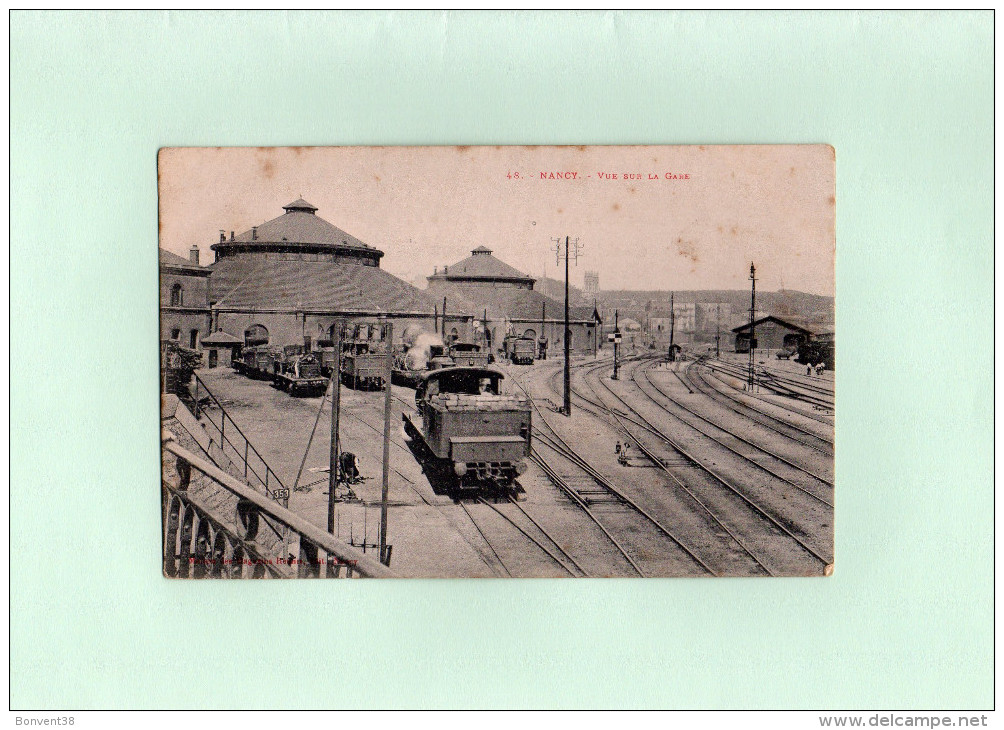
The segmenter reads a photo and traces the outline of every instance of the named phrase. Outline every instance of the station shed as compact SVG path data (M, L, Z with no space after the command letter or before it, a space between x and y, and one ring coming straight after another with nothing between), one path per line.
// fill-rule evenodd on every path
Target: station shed
M751 324L747 323L731 329L735 336L735 353L750 352L750 331L752 326L756 349L793 349L809 341L814 333L806 327L791 321L791 318L782 319L773 315L769 315L756 320Z
M244 343L244 339L221 330L217 330L201 340L204 350L207 354L207 367L212 368L219 366L230 366L233 360L239 353Z

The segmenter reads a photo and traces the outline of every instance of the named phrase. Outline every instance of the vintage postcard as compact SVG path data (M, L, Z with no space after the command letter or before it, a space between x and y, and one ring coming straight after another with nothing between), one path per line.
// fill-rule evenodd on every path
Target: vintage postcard
M834 553L834 360L835 152L827 144L774 146L165 148L159 153L161 418L164 575L178 578L815 576L830 574Z

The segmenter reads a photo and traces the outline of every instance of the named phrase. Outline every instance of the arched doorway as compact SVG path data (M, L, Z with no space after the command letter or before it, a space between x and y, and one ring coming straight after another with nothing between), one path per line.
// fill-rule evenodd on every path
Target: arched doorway
M260 324L255 324L246 329L244 334L245 340L245 346L253 346L257 345L268 344L269 340L269 333L267 328Z
M523 337L529 339L536 339L537 334L534 329L531 328L524 330Z

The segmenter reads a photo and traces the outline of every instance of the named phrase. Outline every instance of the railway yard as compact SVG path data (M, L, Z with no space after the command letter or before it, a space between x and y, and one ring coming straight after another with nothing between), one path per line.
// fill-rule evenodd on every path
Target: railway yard
M808 375L804 365L757 354L757 388L746 390L748 355L724 352L717 358L693 352L675 363L654 352L621 358L617 380L611 378L615 366L610 354L572 359L572 415L562 414L563 362L558 358L527 365L495 364L502 373L501 392L529 398L532 414L530 457L511 494L454 494L440 488L419 447L401 428L402 414L416 417L415 389L393 384L388 536L394 574L407 577L807 576L828 574L834 561L834 383L832 370ZM197 371L220 405L203 405L201 417L209 425L224 409L290 491L288 509L323 529L328 521L328 439L309 436L330 432L330 412L319 396L293 397L263 381L245 378L227 367ZM340 447L357 455L360 477L337 497L335 536L362 551L375 551L379 533L385 392L340 388Z

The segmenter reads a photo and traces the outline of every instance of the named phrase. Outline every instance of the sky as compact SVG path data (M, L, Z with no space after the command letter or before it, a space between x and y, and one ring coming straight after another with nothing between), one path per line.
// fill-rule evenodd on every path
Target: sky
M465 257L478 245L488 246L497 257L531 276L563 279L563 265L556 265L555 239L578 239L580 258L570 269L570 283L580 287L586 270L599 272L600 289L676 290L749 288L749 263L757 265L757 289L769 291L783 288L830 296L834 293L835 217L835 163L833 149L827 145L721 146L167 148L159 154L160 247L186 257L193 243L200 246L203 264L214 260L209 246L219 240L219 230L241 232L283 214L282 206L300 197L318 207L317 215L385 253L380 266L413 283Z

